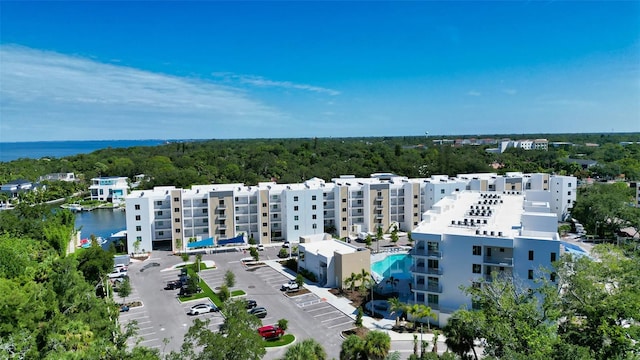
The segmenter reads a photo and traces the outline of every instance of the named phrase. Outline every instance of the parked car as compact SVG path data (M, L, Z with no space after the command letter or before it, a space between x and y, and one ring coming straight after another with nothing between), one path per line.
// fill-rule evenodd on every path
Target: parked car
M266 325L268 326L264 326L257 329L260 336L264 338L265 339L269 339L278 338L284 335L284 330L276 325Z
M255 300L247 299L249 300L245 300L246 309L252 309L256 307L257 307L257 302Z
M120 308L120 312L128 312L130 308L128 307L130 306L125 305L121 305Z
M126 271L122 272L119 270L115 269L108 275L110 279L120 278L128 276Z
M297 290L300 288L295 280L290 280L286 283L282 284L281 289L279 290L284 291Z
M283 243L282 247L285 248L289 248L290 246L290 242L287 240L286 239Z
M188 286L184 285L181 288L180 286L179 296L190 296L194 294L188 290ZM202 292L202 288L198 286L196 289L196 293L198 293Z
M119 270L121 272L125 272L129 269L128 268L126 265L122 264L118 264L114 265L114 270Z
M265 249L263 244L258 244L257 246L257 250L260 251L264 251L264 249Z
M266 308L262 307L256 307L248 311L251 314L259 318L264 318L267 316L267 312Z
M219 310L215 304L209 303L203 303L192 306L187 314L190 315L197 315L205 313L214 312Z
M167 284L164 289L167 290L171 290L180 289L182 286L182 282L179 280L173 280L175 281L171 281L167 282Z

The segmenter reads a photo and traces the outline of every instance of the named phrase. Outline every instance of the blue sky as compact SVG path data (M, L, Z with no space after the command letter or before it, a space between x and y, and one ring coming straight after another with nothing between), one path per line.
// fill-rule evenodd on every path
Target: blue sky
M539 2L217 2L209 1L189 2L165 1L16 2L0 1L0 142L54 140L149 139L382 136L461 135L640 131L640 2Z

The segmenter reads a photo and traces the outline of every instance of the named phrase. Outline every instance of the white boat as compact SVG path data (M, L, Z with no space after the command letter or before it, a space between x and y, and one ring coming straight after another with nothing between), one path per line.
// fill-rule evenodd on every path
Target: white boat
M78 212L83 210L83 207L79 204L66 204L61 206L61 207L68 209L74 212Z

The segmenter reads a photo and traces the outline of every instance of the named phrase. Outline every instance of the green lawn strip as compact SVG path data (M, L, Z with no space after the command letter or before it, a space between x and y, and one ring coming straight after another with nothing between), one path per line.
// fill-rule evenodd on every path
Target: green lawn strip
M280 339L268 340L264 340L264 344L265 348L278 347L290 344L295 341L295 336L292 334L285 334L285 335L279 338Z
M181 302L192 300L204 298L209 298L219 309L222 305L222 302L217 295L204 281L200 281L199 284L203 292L186 297L179 297ZM192 277L197 276L197 275L191 263L187 268L188 270L188 275Z
M189 264L176 266L177 269L187 267L194 270L196 266L195 263L191 263ZM201 271L204 270L210 269L214 269L216 267L208 268L205 263L200 263L200 267Z
M238 296L247 295L245 294L247 293L242 290L235 290L231 292L231 296L233 297Z

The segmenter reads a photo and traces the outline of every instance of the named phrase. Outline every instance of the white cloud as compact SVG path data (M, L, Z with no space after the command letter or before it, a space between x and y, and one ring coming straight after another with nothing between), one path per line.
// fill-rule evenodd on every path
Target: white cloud
M483 95L479 92L475 90L470 90L468 93L467 91L467 95L472 96L479 96Z
M515 89L502 89L503 93L510 95L514 95L517 94L518 91Z
M312 92L328 94L328 95L335 96L340 94L340 92L336 90L310 85L304 84L298 84L288 81L278 81L270 80L260 76L250 75L242 75L226 72L213 72L212 76L231 82L237 82L241 84L249 85L259 87L276 87L286 89L291 89L308 91Z
M286 126L289 116L253 98L244 90L196 79L161 74L118 65L102 63L89 59L12 45L0 45L0 137L0 141L24 141L35 140L161 138L207 138L259 136L266 129L275 129ZM255 130L255 135L242 130L249 128Z

